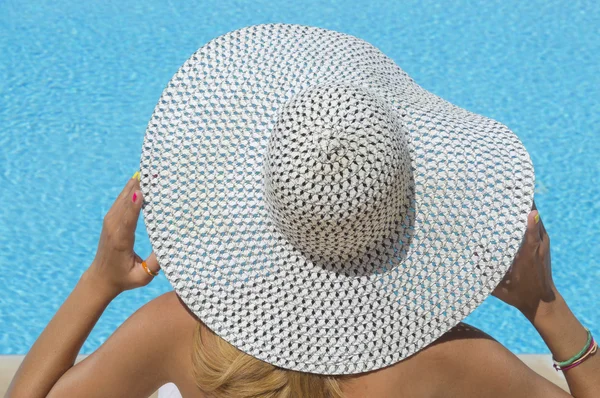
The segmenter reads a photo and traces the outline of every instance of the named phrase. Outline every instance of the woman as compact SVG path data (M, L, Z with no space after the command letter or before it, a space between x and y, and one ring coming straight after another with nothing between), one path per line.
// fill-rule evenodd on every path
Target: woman
M490 293L521 311L540 333L566 377L573 397L597 397L600 386L600 360L594 355L597 345L568 307L552 282L549 239L532 200L533 174L522 144L503 126L454 107L422 89L370 45L339 33L291 25L265 25L237 31L210 42L187 62L166 89L148 128L142 160L142 180L136 172L107 214L96 257L75 288L26 356L9 389L9 397L146 397L168 381L176 384L184 397L564 397L569 395L528 368L514 355L483 332L459 322ZM120 292L149 284L160 265L175 288L139 309L95 352L74 366L76 355L104 309ZM142 205L154 251L144 262L133 250L135 228ZM213 146L202 140L230 133L231 141ZM241 123L252 122L243 129L220 123L224 116ZM278 250L279 267L260 259ZM506 244L495 254L484 243L494 240ZM226 173L244 155L246 160L235 175ZM204 95L201 111L185 108ZM289 82L304 78L311 84L288 87ZM246 220L245 224L228 223L225 215ZM377 290L377 282L389 277L393 281ZM258 192L264 206L251 206ZM433 220L425 216L445 206ZM222 268L209 268L209 261L220 262ZM265 290L272 301L259 302ZM257 102L246 105L250 91ZM480 242L474 251L466 242ZM472 197L460 190L481 192ZM266 240L242 239L260 235ZM485 219L489 228L476 226ZM202 219L194 210L204 208Z

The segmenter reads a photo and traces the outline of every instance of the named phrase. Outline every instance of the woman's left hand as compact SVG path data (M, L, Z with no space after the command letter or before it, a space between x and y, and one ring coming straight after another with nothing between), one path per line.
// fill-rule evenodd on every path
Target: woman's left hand
M149 273L142 265L143 259L134 252L135 231L143 202L142 194L140 190L139 173L136 173L128 182L104 218L103 227L96 255L86 274L93 279L95 284L100 284L110 294L115 296L123 291L147 285L153 278L150 272L157 273L160 268L154 252L145 260Z

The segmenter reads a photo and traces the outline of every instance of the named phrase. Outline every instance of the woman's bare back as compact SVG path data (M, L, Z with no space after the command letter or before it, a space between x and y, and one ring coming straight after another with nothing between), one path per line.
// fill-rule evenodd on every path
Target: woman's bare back
M557 387L531 370L513 354L487 334L464 323L460 323L436 341L410 358L383 369L347 377L341 385L346 398L358 398L375 397L379 398L420 397L426 398L477 397L560 397L569 396ZM155 299L159 301L157 310L169 313L169 321L178 323L177 327L181 332L173 351L174 360L169 360L173 380L184 397L208 398L197 388L192 372L191 352L193 345L193 334L197 324L197 319L179 299L173 291Z

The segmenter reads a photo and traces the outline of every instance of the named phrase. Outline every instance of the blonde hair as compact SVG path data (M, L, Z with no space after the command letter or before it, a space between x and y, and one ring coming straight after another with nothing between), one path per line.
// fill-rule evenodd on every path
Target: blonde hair
M241 351L218 336L199 321L194 332L194 338L192 358L194 378L198 387L211 398L303 398L307 397L316 398L343 398L340 381L347 376L322 375L288 370L272 365L257 359Z

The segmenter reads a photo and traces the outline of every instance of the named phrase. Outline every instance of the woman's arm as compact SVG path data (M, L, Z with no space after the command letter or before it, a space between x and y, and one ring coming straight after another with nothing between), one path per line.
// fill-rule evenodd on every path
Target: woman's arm
M550 349L555 359L561 361L567 360L577 353L586 345L587 333L582 325L572 313L554 285L551 270L550 240L534 204L533 211L529 214L527 230L522 246L515 258L512 268L494 292L495 296L520 310L538 331ZM576 367L563 371L572 395L578 398L590 398L600 396L600 357L593 355Z
M141 259L133 250L135 229L143 201L139 187L139 178L132 178L127 184L104 219L104 223L97 254L89 269L85 271L75 288L36 341L24 359L9 387L7 397L46 397L57 382L73 365L81 347L106 307L122 291L148 284L152 278L141 265ZM147 266L152 270L159 269L155 256L151 255L147 261Z
M189 380L192 367L190 351L193 344L193 334L196 322L193 316L189 314L185 305L172 290L152 300L143 306L131 316L95 351L67 371L52 388L47 398L77 397L94 398L106 397L147 398L161 386L172 381L178 386Z
M559 361L567 360L584 347L587 339L587 333L583 326L573 314L562 297L556 291L556 299L539 309L531 321L552 352L554 358ZM600 359L597 354L592 356L576 367L563 371L572 395L578 398L596 397L600 396Z
M72 367L83 344L104 310L114 297L114 293L105 290L94 281L94 277L86 271L70 295L60 308L34 344L22 362L7 392L7 397L45 397L54 385L68 369Z

